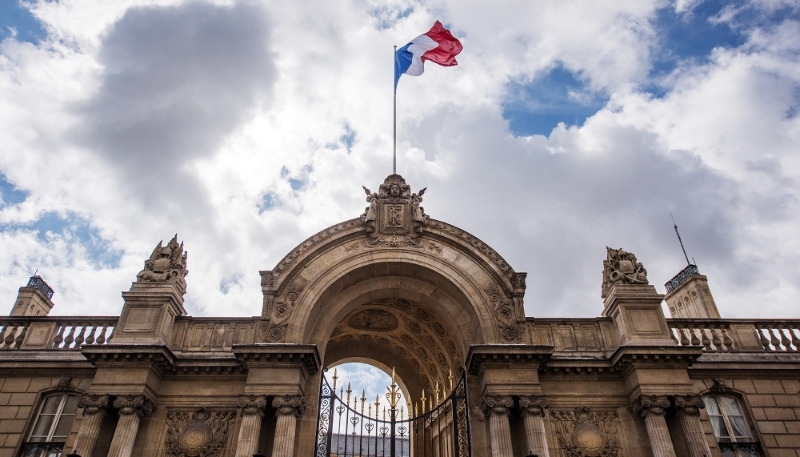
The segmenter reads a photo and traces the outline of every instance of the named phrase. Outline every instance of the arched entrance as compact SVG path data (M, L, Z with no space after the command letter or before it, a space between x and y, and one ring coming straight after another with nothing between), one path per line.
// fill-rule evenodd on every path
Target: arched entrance
M465 231L428 217L420 205L423 192L413 193L400 175L390 175L375 193L367 191L368 206L361 217L335 225L311 237L289 253L273 270L261 272L264 298L260 338L264 342L316 345L320 353L323 370L345 360L365 360L385 370L394 367L400 385L410 399L420 400L424 391L428 393L449 385L451 373L456 381L465 375L464 400L466 405L468 391L475 391L475 405L480 403L480 386L465 373L466 357L472 345L528 343L522 299L525 288L525 274L516 272L490 247ZM305 418L300 422L298 455L312 454L317 423ZM325 397L311 398L324 384L321 373L307 381L304 390L309 410L319 410Z

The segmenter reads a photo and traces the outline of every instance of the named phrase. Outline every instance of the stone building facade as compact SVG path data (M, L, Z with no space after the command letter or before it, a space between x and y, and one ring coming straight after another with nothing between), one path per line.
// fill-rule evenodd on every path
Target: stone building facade
M177 237L157 247L124 296L120 317L50 316L52 290L37 276L21 289L10 316L0 320L0 457L63 455L127 457L163 456L248 457L260 450L271 457L318 456L320 385L324 370L349 361L364 361L397 374L398 385L409 399L447 384L452 373L464 373L469 449L474 456L523 457L530 453L547 457L800 456L800 320L721 319L705 278L692 264L667 283L667 296L658 293L633 253L610 248L603 264L602 309L597 318L541 319L524 315L526 274L514 271L495 250L464 230L428 217L421 205L424 189L414 194L400 175L390 175L375 193L365 188L368 206L362 216L330 227L302 242L269 271L261 271L262 314L253 318L189 317L183 305L188 257ZM661 309L665 299L673 317L667 319Z

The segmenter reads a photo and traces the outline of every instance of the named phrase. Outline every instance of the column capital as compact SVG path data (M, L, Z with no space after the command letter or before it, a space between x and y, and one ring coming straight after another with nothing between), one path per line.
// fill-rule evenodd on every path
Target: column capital
M508 415L511 407L513 407L514 402L511 396L497 395L484 395L482 402L481 408L485 416L496 415Z
M522 409L523 414L529 414L533 416L544 416L544 410L548 405L546 398L541 396L520 396L520 406Z
M118 410L119 415L128 415L135 414L140 417L140 418L151 414L156 408L155 404L150 399L143 395L124 395L118 397L113 403L113 407Z
M293 414L295 417L299 417L304 413L305 405L301 395L286 395L284 396L276 396L272 402L272 407L276 409L276 416Z
M660 416L663 417L666 413L665 409L670 406L670 400L665 396L658 396L654 395L650 396L643 395L634 400L631 406L633 413L642 417L650 415Z
M109 396L106 394L83 394L78 403L79 407L83 408L83 415L92 415L100 413L105 416L106 415L109 402Z
M705 408L705 405L702 399L699 395L691 395L687 396L675 396L675 404L679 414L683 414L691 416L699 416L699 410Z
M242 409L242 415L252 415L256 414L262 417L264 416L263 410L266 405L266 400L265 396L257 396L252 394L250 395L240 395L237 402L238 407Z

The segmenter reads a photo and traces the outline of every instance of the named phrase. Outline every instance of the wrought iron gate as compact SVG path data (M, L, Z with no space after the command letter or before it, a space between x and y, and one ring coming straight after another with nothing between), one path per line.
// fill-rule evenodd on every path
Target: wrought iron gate
M422 405L413 405L414 413L405 418L404 407L397 404L400 394L394 381L387 396L391 407L379 414L377 400L373 414L372 404L366 402L366 398L351 398L350 388L336 392L336 378L332 387L322 375L314 457L471 457L466 383L465 374L442 400L434 402L432 398L422 400ZM407 404L411 413L412 404ZM365 403L369 406L365 414Z

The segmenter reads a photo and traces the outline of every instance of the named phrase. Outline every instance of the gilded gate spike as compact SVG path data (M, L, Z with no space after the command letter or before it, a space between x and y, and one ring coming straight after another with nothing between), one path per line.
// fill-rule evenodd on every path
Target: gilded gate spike
M438 406L439 400L439 398L441 390L440 391L438 380L435 385L435 402Z
M349 406L350 400L350 396L351 392L352 392L350 383L348 381L348 389L346 390L347 394L347 403Z
M334 369L334 374L332 380L333 378L333 390L335 391L337 383L338 376L337 375L337 371L338 370Z
M452 369L450 369L448 378L449 380L450 391L453 391L454 389L454 384L453 386L454 379L452 373Z
M364 411L364 407L366 399L365 394L365 390L362 390L361 405L361 411L362 415Z
M419 402L415 402L414 405L414 413L415 417L417 417L419 416L418 403Z

